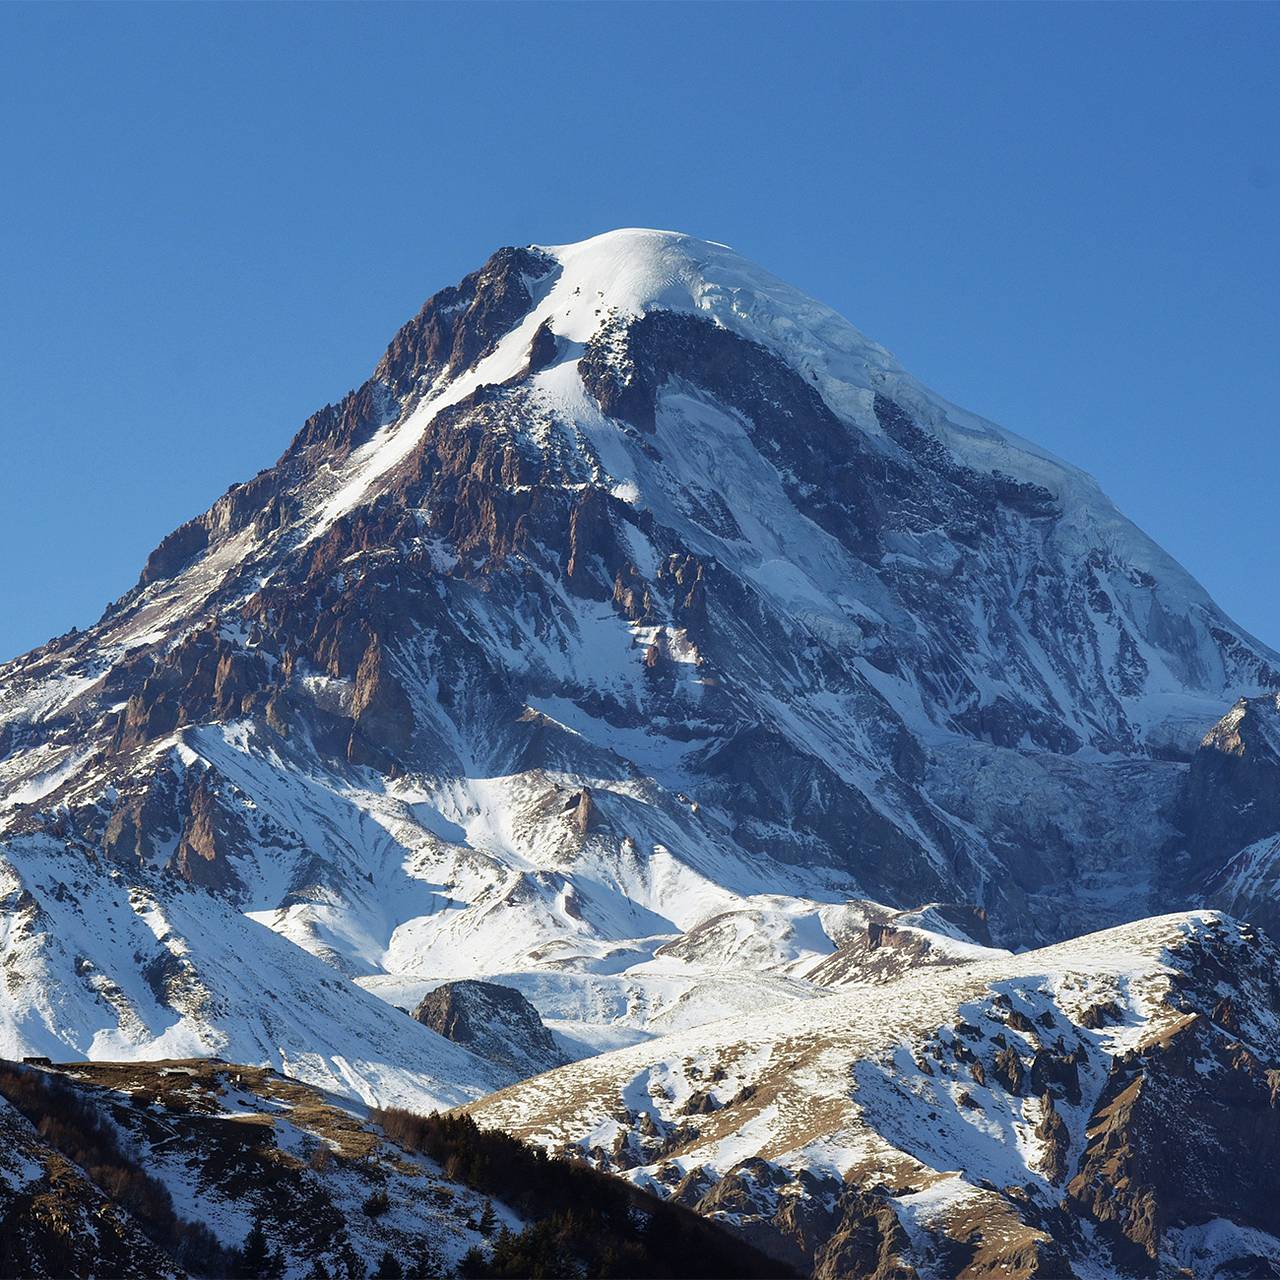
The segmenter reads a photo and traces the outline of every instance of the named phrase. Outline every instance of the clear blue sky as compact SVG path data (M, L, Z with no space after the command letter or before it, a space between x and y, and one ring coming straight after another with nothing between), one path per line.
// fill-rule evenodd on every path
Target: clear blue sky
M503 243L566 242L617 226L652 224L727 242L843 312L936 389L1090 469L1122 507L1200 577L1238 621L1280 646L1280 597L1272 571L1280 536L1278 237L1280 226L1280 5L786 5L0 6L0 657L97 618L106 601L129 587L159 537L277 456L305 415L364 378L390 336L430 292L457 279Z

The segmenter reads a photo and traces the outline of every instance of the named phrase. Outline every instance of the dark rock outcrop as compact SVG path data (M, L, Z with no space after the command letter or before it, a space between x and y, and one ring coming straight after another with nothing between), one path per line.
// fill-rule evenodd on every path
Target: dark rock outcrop
M542 1021L535 1007L518 990L495 983L475 980L459 980L443 984L425 996L411 1014L417 1021L511 1072L513 1079L522 1079L559 1066L568 1060Z
M1035 1129L1036 1135L1044 1145L1045 1153L1040 1169L1052 1184L1058 1185L1065 1179L1070 1169L1069 1155L1070 1147L1070 1135L1066 1124L1056 1107L1051 1093L1046 1090L1041 1096L1043 1114Z
M1280 1236L1280 1072L1195 1011L1114 1062L1107 1084L1090 1118L1086 1149L1066 1191L1072 1203L1099 1223L1113 1243L1118 1263L1140 1273L1153 1274L1163 1231L1220 1217Z
M816 1257L813 1269L814 1280L844 1280L848 1277L864 1277L868 1280L916 1280L918 1272L902 1259L910 1250L909 1238L892 1208L882 1200L853 1190L842 1198L839 1223Z
M1206 734L1192 760L1180 807L1189 848L1199 865L1210 866L1257 839L1280 831L1280 709L1277 697L1242 699Z
M1242 698L1207 732L1191 760L1178 802L1177 815L1184 863L1174 863L1206 899L1275 931L1280 930L1280 911L1276 906L1280 872L1274 849L1248 851L1257 842L1280 836L1280 693L1256 698Z

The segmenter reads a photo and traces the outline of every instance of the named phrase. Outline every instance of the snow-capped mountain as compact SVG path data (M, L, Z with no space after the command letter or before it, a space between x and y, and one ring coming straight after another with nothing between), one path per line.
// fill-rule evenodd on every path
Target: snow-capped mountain
M1062 937L1192 902L1213 870L1177 853L1194 744L1232 701L1280 686L1280 657L1229 621L1187 573L1120 515L1088 476L931 393L841 318L721 246L669 232L618 231L571 246L503 250L404 325L367 383L310 418L278 461L162 541L131 590L94 625L0 667L1 1052L120 1058L219 1053L379 1102L459 1104L512 1079L401 1013L447 979L490 977L530 998L572 1057L768 1004L823 997L830 984Z

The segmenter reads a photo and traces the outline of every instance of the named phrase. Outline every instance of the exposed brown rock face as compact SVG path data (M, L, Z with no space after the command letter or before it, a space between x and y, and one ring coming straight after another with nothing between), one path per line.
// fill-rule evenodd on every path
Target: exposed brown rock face
M578 594L601 600L610 599L620 552L613 527L609 503L605 494L599 490L587 489L572 509L569 520L569 558L565 568L566 577L571 590Z
M1080 1019L1080 1025L1088 1029L1098 1029L1122 1019L1122 1011L1114 1001L1101 1001L1087 1007L1083 1012Z
M1073 1104L1078 1104L1081 1099L1079 1075L1079 1065L1083 1057L1083 1051L1076 1048L1066 1051L1060 1038L1052 1049L1041 1045L1034 1053L1029 1073L1029 1082L1032 1093L1040 1094L1049 1089Z
M128 867L160 860L189 882L216 893L234 897L243 886L233 864L252 847L253 839L245 822L241 801L227 781L210 768L178 772L164 759L156 770L138 779L135 792L121 796L100 829L99 846L107 857ZM95 814L85 814L86 834L94 829Z
M169 652L145 652L129 656L103 680L104 691L132 689L123 713L109 718L115 727L113 748L125 752L173 732L178 727L208 719L231 719L257 709L258 695L268 688L268 666L262 657L228 642L215 627L203 627L190 633Z
M575 829L585 836L594 826L594 807L589 788L584 788L573 793L563 806L563 811L568 815Z
M1045 1176L1051 1183L1058 1185L1065 1179L1070 1169L1070 1135L1065 1122L1056 1109L1052 1093L1047 1090L1040 1096L1043 1114L1035 1129L1036 1135L1045 1146L1045 1157L1041 1167Z
M532 299L526 280L546 280L556 268L555 263L532 249L506 248L498 250L481 269L465 278L455 289L446 289L433 296L416 318L399 331L375 373L399 393L439 367L456 371L466 370L491 351L496 343L531 307Z
M936 1273L954 1277L958 1280L983 1280L987 1277L1013 1277L1017 1280L1073 1280L1075 1274L1066 1249L1045 1230L1024 1220L1018 1210L1027 1208L1016 1195L1004 1197L988 1193L974 1197L949 1211L944 1218L945 1233L936 1250Z
M390 408L389 396L376 378L347 393L337 404L327 405L309 418L290 446L285 458L318 446L332 451L337 458L347 457L353 449L366 442L377 428L383 424Z
M277 467L263 471L246 483L234 485L203 514L166 536L148 559L139 582L139 588L176 576L214 542L252 526L259 535L269 534L297 515L296 503L285 488L291 474L288 468ZM341 419L352 432L356 429L348 424L351 415L358 412L375 412L370 404L354 391L344 400L341 413L331 406L309 420L308 426L318 420ZM371 386L362 394L375 397L379 406L385 405L383 399ZM119 607L119 602L108 609L108 616Z
M533 375L553 363L557 354L558 344L549 320L543 322L536 330L530 346L529 358L525 371L525 376Z
M180 829L178 811L179 807L175 792L178 784L171 773L159 772L150 777L138 793L122 798L108 820L102 838L102 848L107 857L123 862L145 861L152 857L162 845Z
M1008 1045L997 1053L994 1060L993 1074L1009 1094L1021 1095L1025 1074L1021 1058L1016 1049Z
M414 726L413 710L403 688L389 669L390 661L382 642L372 637L356 671L352 707L354 726L348 756L355 763L372 762L364 757L376 752L379 760L404 752L412 741Z
M234 891L241 884L232 864L233 856L247 848L249 833L237 809L224 801L216 777L209 770L193 778L189 774L185 791L185 821L174 856L174 866L185 879L204 888L222 892Z
M718 1178L704 1170L691 1172L679 1185L676 1193L700 1212L733 1224L733 1229L764 1252L803 1274L811 1269L813 1255L842 1223L841 1205L848 1201L850 1215L861 1220L856 1193L851 1193L835 1179L820 1177L803 1170L797 1177L765 1160L749 1157Z
M186 523L164 538L148 558L140 579L141 586L161 579L171 577L183 568L196 555L208 546L208 530L203 522L196 520Z
M845 1280L850 1277L865 1277L869 1280L917 1280L917 1270L901 1261L910 1241L892 1209L882 1201L856 1192L847 1193L843 1199L839 1225L821 1249L814 1263L813 1274L815 1280Z
M548 276L554 265L530 250L507 248L498 251L483 268L427 300L421 311L396 334L370 380L335 406L328 406L308 420L281 461L291 461L320 445L332 456L344 457L365 441L385 421L392 402L412 397L444 372L461 373L491 351L496 342L533 304L525 279Z

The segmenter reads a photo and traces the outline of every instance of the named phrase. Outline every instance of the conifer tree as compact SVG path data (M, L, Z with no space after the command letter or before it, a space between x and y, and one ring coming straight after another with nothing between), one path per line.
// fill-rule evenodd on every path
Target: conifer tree
M284 1270L284 1258L280 1250L271 1250L261 1214L257 1215L237 1256L233 1274L241 1280L271 1280L282 1275Z
M435 1251L427 1240L423 1239L416 1245L410 1258L406 1273L409 1280L437 1280L443 1273L440 1262Z
M405 1274L404 1270L398 1259L390 1250L385 1250L377 1270L373 1274L373 1280L404 1280Z

